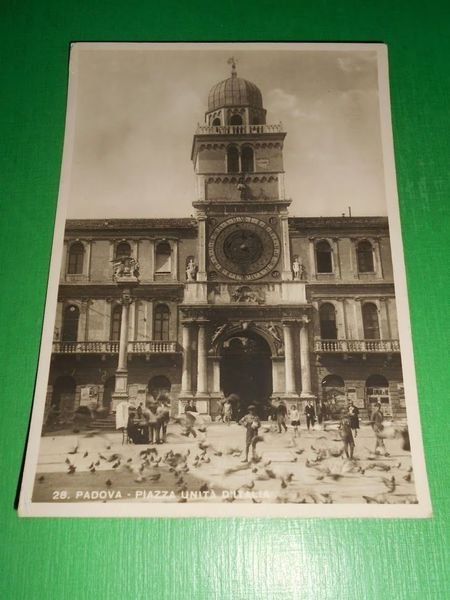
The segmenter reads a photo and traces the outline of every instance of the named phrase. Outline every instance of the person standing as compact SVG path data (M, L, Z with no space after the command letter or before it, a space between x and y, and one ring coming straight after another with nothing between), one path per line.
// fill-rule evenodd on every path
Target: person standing
M231 422L232 416L232 404L229 398L226 398L224 403L223 406L223 421L229 426Z
M156 443L159 444L160 442L161 412L156 401L151 399L145 411L143 411L144 417L148 425L149 433L149 443L152 444Z
M357 437L357 431L359 428L359 410L354 404L352 400L351 400L348 407L348 413L350 426L354 435L354 437Z
M345 453L346 457L352 460L355 445L353 436L352 432L352 428L350 424L350 419L347 415L341 419L339 427L339 431L343 444L343 449Z
M311 400L308 400L304 411L306 417L306 421L308 432L310 429L310 427L314 427L315 423L315 409L313 405Z
M384 454L385 456L389 456L389 454L386 450L383 437L384 424L383 423L384 419L384 415L381 409L381 404L382 403L378 402L372 414L371 423L372 421L372 427L376 437L375 454Z
M170 399L167 394L163 393L159 395L158 400L160 404L159 408L160 418L160 423L162 442L164 444L167 440L167 430L168 424L170 420Z
M286 432L287 430L286 420L287 412L287 408L283 400L280 400L276 408L276 414L278 430L278 434L282 432L282 427Z
M296 404L294 404L291 408L289 416L290 420L290 423L293 428L294 433L294 437L298 437L296 436L299 435L300 418L300 414L298 408Z
M252 459L256 460L256 445L259 440L258 435L258 430L261 424L259 417L256 414L256 407L253 405L248 405L248 413L239 421L239 425L245 426L246 430L245 453L245 457L241 462L248 462L250 446L252 449Z

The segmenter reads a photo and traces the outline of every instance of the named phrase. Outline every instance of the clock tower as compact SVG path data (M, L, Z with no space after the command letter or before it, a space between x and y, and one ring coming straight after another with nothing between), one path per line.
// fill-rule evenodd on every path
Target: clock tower
M182 412L186 399L196 397L198 411L213 416L218 413L221 399L229 394L240 399L235 417L251 403L256 404L259 415L266 418L271 401L280 397L289 404L311 396L309 321L312 307L306 302L306 283L291 263L288 210L291 200L286 198L284 188L283 146L286 134L280 124L268 124L261 92L255 84L238 76L234 59L230 59L231 76L214 85L209 93L204 124L199 124L194 135L191 154L197 181L197 193L193 204L198 228L196 257L189 257L180 316L182 326L183 372L179 407Z
M193 204L197 211L199 223L198 281L278 282L292 279L288 225L288 207L291 201L286 199L284 189L283 146L285 136L281 124L267 124L261 91L255 84L237 76L234 59L229 59L232 65L231 76L215 85L209 93L205 123L199 125L193 139L192 158L197 179L197 198Z

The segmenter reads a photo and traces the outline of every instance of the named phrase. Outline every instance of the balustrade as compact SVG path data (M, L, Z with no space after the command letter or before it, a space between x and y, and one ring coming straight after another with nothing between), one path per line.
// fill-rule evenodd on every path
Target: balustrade
M273 133L278 133L282 132L282 125L281 124L268 124L246 125L232 125L216 126L198 125L196 133L200 135L231 135L250 134Z
M119 341L87 341L61 342L57 341L53 343L53 353L60 354L117 354L119 351ZM177 352L177 342L173 341L128 341L128 353L134 354L169 353L173 353Z
M336 353L350 352L357 353L370 353L393 352L400 352L399 340L355 340L341 339L339 340L316 340L315 345L315 352Z

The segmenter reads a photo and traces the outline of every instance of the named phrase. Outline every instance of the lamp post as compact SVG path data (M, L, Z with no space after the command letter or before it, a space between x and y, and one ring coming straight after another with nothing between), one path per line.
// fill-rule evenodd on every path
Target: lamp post
M133 302L132 293L132 289L139 284L139 267L137 262L134 258L127 256L114 261L114 268L113 279L121 292L121 297L120 302L122 307L119 346L118 363L115 375L115 387L112 397L112 410L115 411L117 406L120 402L128 400L128 369L127 365L128 357L128 338L130 306Z

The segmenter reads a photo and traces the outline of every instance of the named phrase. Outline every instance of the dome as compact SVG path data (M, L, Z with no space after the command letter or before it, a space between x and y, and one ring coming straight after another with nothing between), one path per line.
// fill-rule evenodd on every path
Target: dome
M258 87L253 83L238 77L234 71L231 77L218 83L211 88L208 98L208 111L213 111L219 108L230 106L248 106L263 109L262 94Z

